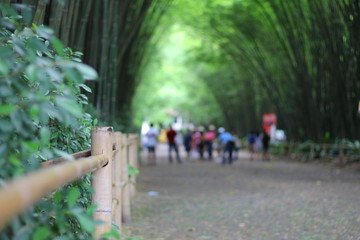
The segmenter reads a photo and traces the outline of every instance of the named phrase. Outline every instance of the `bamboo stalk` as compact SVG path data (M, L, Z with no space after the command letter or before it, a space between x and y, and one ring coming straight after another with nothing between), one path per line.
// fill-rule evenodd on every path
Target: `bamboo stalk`
M127 223L131 223L131 216L130 195L129 183L128 166L128 138L126 134L122 134L122 156L121 160L122 164L122 182L124 183L123 187L122 198L122 222Z
M94 172L94 177L92 183L93 188L95 193L92 199L92 203L97 205L97 208L94 214L94 219L102 221L105 223L96 226L95 238L98 238L104 233L110 232L111 229L112 215L112 157L113 153L112 148L112 141L113 131L112 127L94 127L92 131L92 149L91 154L93 155L104 154L109 160L107 165L100 169Z
M114 164L113 169L114 178L113 179L113 197L117 202L117 204L114 210L113 215L114 224L118 226L121 230L122 220L122 187L121 183L122 179L122 167L123 165L121 161L122 161L122 134L119 132L115 132L114 135L114 139L116 142L116 146L118 150L116 151L113 163Z
M43 23L43 21L45 13L46 3L43 1L38 1L38 2L34 16L33 21L35 24L39 25Z
M56 189L67 183L71 182L82 176L99 168L108 162L108 157L103 155L99 155L80 159L77 161L73 161L47 168L45 168L16 180L6 185L6 187L0 190L0 229L14 216L24 211L28 207L35 203L47 193Z

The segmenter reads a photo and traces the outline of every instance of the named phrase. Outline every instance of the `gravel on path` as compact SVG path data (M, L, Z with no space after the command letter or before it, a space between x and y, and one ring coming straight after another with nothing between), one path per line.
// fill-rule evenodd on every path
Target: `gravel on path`
M137 182L137 188L138 192L132 203L133 222L130 228L133 236L146 240L200 240L204 239L219 240L360 240L360 172L335 168L319 164L278 161L265 162L259 161L250 161L245 157L239 159L232 165L223 166L216 162L204 161L186 161L182 164L168 164L164 155L158 159L158 165L152 166L142 165ZM159 194L154 196L147 194L152 191Z

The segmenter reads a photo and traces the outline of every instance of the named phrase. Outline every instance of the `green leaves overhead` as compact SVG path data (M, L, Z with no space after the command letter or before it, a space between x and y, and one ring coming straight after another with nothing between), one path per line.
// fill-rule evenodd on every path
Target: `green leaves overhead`
M296 139L316 138L321 140L328 131L333 138L338 137L358 138L360 134L360 123L356 114L356 106L360 96L359 71L360 47L358 43L360 19L358 1L325 0L327 1L241 0L220 1L215 0L199 1L184 0L175 2L168 15L168 22L172 20L177 22L186 34L201 40L202 44L188 52L188 66L197 76L205 81L220 105L225 117L225 124L245 134L251 130L261 128L262 114L272 112L278 115L278 127L286 130L289 138ZM187 9L186 15L178 9Z

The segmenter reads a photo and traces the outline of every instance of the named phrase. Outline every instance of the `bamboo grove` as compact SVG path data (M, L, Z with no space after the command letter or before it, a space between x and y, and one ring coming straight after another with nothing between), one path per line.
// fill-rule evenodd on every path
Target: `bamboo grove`
M259 129L261 125L261 117L263 113L274 112L278 115L278 126L286 130L290 139L310 139L321 140L325 137L358 139L360 135L360 120L357 110L360 98L360 2L356 0L325 0L321 1L307 0L206 0L202 1L184 0L50 0L46 1L28 0L7 0L7 2L30 4L35 12L33 20L36 24L50 25L65 45L84 53L84 61L96 69L99 74L99 80L87 83L94 92L88 97L103 121L113 125L129 126L131 121L131 103L136 89L144 75L143 67L152 56L156 54L155 43L151 40L154 34L159 40L174 23L188 27L193 33L194 38L201 38L202 42L197 48L187 53L188 57L187 67L200 79L204 81L222 109L221 119L226 119L217 124L223 124L244 134L253 129Z
M95 108L100 119L104 122L112 125L129 126L131 121L129 115L131 100L137 84L136 77L147 49L147 43L151 37L153 29L169 4L169 0L61 0L51 0L47 1L37 0L24 0L22 1L6 1L10 3L22 3L32 6L34 14L33 22L38 25L43 24L52 28L65 45L70 47L75 51L79 51L84 53L83 61L96 69L99 75L98 81L91 81L86 84L91 87L93 93L89 95L89 100Z
M322 1L306 0L259 0L221 1L213 0L205 3L186 1L188 5L205 10L198 12L193 12L182 18L184 24L191 27L198 35L203 35L203 43L197 51L196 56L190 63L207 84L221 105L228 125L244 133L260 126L262 113L274 112L278 115L279 127L286 129L291 139L312 139L323 140L324 136L332 138L343 138L358 139L360 135L360 120L357 110L360 98L360 2L355 0L326 0ZM204 20L193 24L195 18Z

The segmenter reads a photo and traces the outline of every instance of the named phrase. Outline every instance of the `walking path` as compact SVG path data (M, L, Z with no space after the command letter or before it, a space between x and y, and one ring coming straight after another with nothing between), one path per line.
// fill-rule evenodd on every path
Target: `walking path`
M352 170L338 169L318 164L305 164L281 161L264 162L258 161L249 161L246 152L241 152L240 157L232 166L223 166L215 162L186 161L182 164L168 164L166 155L167 149L164 144L158 151L159 158L157 166L148 166L144 165L140 168L141 173L138 179L138 192L133 203L133 222L131 227L132 235L145 240L199 240L203 239L224 240L360 240L360 172Z

